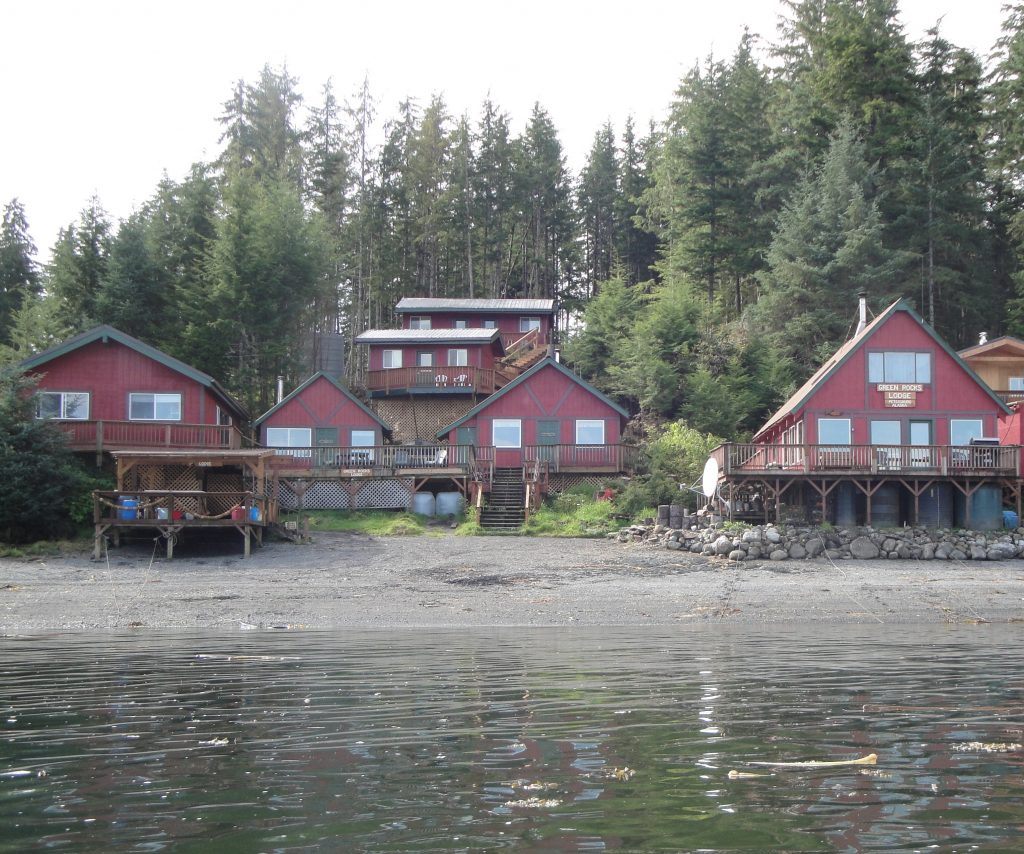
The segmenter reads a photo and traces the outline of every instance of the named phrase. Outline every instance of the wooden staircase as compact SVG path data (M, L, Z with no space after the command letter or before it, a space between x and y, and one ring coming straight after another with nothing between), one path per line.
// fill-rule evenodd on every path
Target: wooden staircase
M495 468L487 504L480 512L480 527L488 530L512 532L519 530L525 522L525 489L522 470L519 466L512 468Z

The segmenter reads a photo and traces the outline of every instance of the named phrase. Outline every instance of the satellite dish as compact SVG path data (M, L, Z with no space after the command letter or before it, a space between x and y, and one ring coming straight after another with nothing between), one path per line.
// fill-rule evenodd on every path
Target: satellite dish
M707 460L704 468L702 478L702 491L705 496L710 499L714 496L718 485L719 471L719 467L716 459L712 457Z

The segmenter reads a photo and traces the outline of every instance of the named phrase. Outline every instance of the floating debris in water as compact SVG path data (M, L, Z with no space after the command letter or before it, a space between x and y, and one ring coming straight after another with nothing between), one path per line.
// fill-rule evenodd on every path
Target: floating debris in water
M875 768L864 768L859 771L859 775L888 780L893 779L894 775L890 772Z
M729 779L763 778L773 776L773 775L767 773L751 772L744 772L736 770L730 770L727 775Z
M199 742L199 746L224 746L229 744L229 739L225 738L214 738L209 740Z
M547 808L551 808L560 806L562 802L558 799L541 799L537 797L505 802L504 806L507 808L523 808L528 809Z
M791 762L775 762L757 761L748 763L752 765L780 768L805 769L859 765L873 765L877 763L877 754L872 753L862 757L851 760L825 761L814 760Z
M531 781L524 779L502 782L501 785L510 788L525 791L534 791L553 790L558 788L558 784L554 783L546 783L538 781Z
M630 780L635 774L635 770L628 767L616 768L599 769L582 775L586 779L597 780L618 781L622 782Z
M1024 746L1020 743L984 742L973 741L971 742L959 743L952 745L952 750L956 752L967 752L1002 753L1019 751L1024 750Z

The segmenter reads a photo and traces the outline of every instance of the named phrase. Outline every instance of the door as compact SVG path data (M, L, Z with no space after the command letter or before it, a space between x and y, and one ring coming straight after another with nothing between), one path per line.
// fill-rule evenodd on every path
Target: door
M913 467L937 467L937 462L932 460L933 430L932 421L912 420L909 424L909 442L912 447L910 451L910 462Z
M538 459L544 462L553 463L558 461L558 446L560 442L560 422L556 420L539 420L537 424L537 431Z
M327 466L336 464L337 449L339 444L337 427L316 427L314 434L314 438L316 449L316 466Z
M476 447L476 426L470 426L468 427L458 427L456 431L456 464L464 465L469 462L470 451L466 446Z

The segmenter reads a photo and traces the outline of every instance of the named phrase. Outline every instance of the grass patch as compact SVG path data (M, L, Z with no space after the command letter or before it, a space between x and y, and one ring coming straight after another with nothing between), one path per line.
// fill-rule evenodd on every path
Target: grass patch
M79 538L63 540L45 540L26 544L16 545L0 542L0 558L31 558L61 556L67 554L75 554L91 550L93 543L92 536L83 534Z
M600 537L610 532L619 530L625 523L616 517L617 509L613 502L594 500L592 487L584 490L577 488L547 499L538 510L532 514L524 530L526 534L537 536Z
M309 519L310 532L323 531L360 533L372 536L407 536L430 535L438 536L451 532L448 520L440 518L434 519L405 511L370 510L366 511L318 510L304 513ZM468 522L461 522L455 533L462 533L461 528L467 526Z

